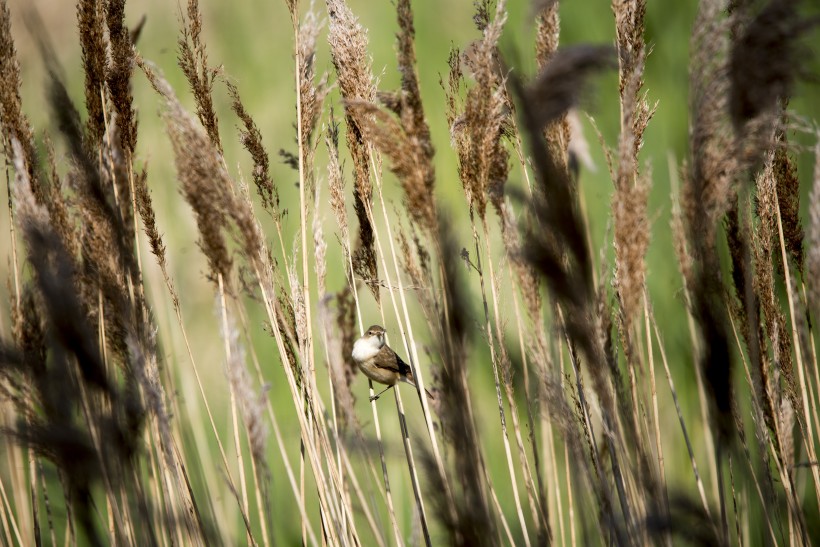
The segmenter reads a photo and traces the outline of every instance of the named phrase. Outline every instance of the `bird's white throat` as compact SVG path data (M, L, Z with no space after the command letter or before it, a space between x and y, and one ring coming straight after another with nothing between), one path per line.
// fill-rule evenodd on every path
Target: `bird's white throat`
M374 336L370 337L359 338L354 344L352 355L353 359L358 362L365 361L374 357L381 350L381 345L378 337Z

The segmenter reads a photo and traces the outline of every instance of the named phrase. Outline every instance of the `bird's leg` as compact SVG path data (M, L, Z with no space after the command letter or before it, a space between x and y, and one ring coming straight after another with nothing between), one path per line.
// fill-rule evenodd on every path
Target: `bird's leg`
M374 402L375 401L384 393L388 390L395 386L391 385L390 385L383 390L377 394L369 398L370 402Z

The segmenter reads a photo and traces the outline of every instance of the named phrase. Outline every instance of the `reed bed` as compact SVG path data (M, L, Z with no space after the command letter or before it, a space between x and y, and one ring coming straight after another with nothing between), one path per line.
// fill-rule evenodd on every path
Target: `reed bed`
M269 63L292 77L293 104L276 105L291 121L291 133L271 138L236 80L205 44L206 19L196 0L178 8L177 68L146 57L139 41L145 20L126 18L126 0L78 0L76 14L83 73L83 95L73 96L58 52L34 11L24 13L47 75L45 99L24 95L9 6L0 0L0 114L8 196L7 245L2 246L9 297L0 325L0 538L5 545L396 545L597 544L810 545L820 538L819 392L815 318L820 311L820 145L806 148L793 140L820 142L817 125L789 107L810 70L820 13L799 0L700 1L690 40L688 105L664 105L646 86L646 0L611 0L615 43L562 45L558 1L538 1L531 5L533 71L504 37L510 31L507 1L476 0L473 9L474 41L452 44L438 97L422 96L414 12L410 0L395 0L395 89L384 85L371 56L376 45L346 0L283 3L290 17L275 29L292 37L290 52L271 52ZM648 285L654 269L646 257L657 226L649 200L659 163L642 155L647 127L661 108L688 108L688 156L670 163L673 253L678 265L679 318L657 317ZM609 74L618 78L610 97L619 105L618 141L599 139L612 185L604 247L594 247L584 181L597 126L586 113L610 91L597 84ZM386 325L391 345L409 364L418 388L398 387L371 403L351 354L354 342L371 323ZM145 156L143 118L161 119L173 180ZM449 146L463 200L444 200L435 153ZM185 272L177 245L192 233L200 272ZM444 114L450 141L434 142L429 116ZM49 111L49 126L35 128L25 112L31 104ZM669 347L667 328L688 329L688 348ZM155 112L136 109L135 91L151 90ZM801 181L797 163L813 157L817 167ZM278 161L291 169L286 178L275 175ZM211 313L194 304L205 291ZM187 85L171 85L177 69Z

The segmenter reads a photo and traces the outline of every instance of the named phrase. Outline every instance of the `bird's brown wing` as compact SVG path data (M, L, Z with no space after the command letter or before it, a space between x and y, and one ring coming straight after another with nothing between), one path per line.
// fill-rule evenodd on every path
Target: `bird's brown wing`
M389 346L384 345L375 357L375 363L377 367L394 371L403 376L407 376L411 370L408 364L403 361Z

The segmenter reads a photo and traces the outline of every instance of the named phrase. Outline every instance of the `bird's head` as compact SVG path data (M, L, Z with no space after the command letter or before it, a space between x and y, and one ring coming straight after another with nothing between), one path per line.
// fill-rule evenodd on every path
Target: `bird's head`
M377 345L380 349L385 343L385 329L378 325L373 325L368 328L363 337L369 340L372 344Z

